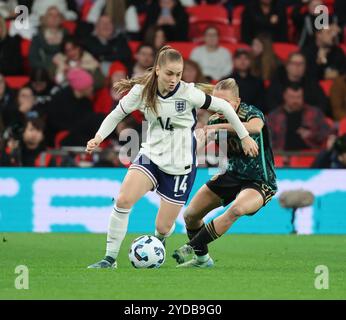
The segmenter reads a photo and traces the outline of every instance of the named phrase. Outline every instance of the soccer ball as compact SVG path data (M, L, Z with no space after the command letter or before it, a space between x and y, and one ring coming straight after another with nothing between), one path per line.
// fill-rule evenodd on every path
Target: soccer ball
M158 268L164 263L165 259L165 248L160 240L154 236L144 235L137 238L132 242L129 252L129 258L132 265L136 268Z

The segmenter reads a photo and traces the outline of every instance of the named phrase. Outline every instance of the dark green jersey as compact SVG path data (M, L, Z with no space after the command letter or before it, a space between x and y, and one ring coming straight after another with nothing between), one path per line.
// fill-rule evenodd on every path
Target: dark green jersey
M245 155L242 148L240 139L234 134L228 132L227 137L227 147L228 165L227 170L239 179L246 180L264 182L275 191L277 190L276 179L276 175L274 169L274 161L269 134L263 113L254 106L241 103L237 111L239 117L242 122L247 122L254 118L259 118L264 122L264 126L262 129L260 134L253 134L249 135L257 142L259 149L259 155L256 157L249 157ZM208 123L209 124L225 123L227 120L218 118L216 119L212 117ZM217 134L216 142L219 142L220 135Z

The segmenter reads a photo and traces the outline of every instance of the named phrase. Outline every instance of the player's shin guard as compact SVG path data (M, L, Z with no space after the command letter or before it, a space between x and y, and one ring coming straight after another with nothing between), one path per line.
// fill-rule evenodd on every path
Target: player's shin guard
M163 240L168 237L172 235L175 229L175 223L174 223L168 233L164 234L161 234L160 231L159 233L157 229L155 229L155 236L162 241Z
M216 233L214 225L213 220L211 222L206 225L204 225L200 231L198 233L188 244L189 245L193 248L197 255L199 248L200 248L215 240L220 236Z
M125 209L114 207L111 215L109 221L107 239L106 256L112 257L113 259L117 258L120 248L122 242L126 234L128 226L129 216L131 209Z
M196 247L196 251L195 252L198 258L199 257L204 256L208 254L208 248L207 244L206 244ZM202 225L202 226L197 229L186 229L189 240L192 240L204 227L205 229L205 224Z

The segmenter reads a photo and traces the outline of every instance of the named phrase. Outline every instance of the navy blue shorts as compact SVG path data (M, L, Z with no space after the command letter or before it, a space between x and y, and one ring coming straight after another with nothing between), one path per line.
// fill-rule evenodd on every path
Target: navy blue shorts
M142 171L152 182L154 186L152 190L153 192L156 188L156 192L165 200L170 203L180 205L184 205L187 201L193 185L195 179L196 173L196 168L193 164L191 172L185 175L174 175L168 174L160 170L159 167L144 155L139 155L128 169L136 169Z

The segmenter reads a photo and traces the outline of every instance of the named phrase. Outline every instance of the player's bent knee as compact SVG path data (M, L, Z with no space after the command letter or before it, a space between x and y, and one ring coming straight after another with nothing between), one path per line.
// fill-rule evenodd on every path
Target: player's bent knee
M235 205L230 208L228 216L233 220L235 220L244 215L245 213L246 215L246 211L244 207L240 205Z
M185 225L188 225L196 221L196 218L194 216L192 211L188 209L184 212L184 214L183 215L185 223L187 224Z
M122 208L129 209L133 206L133 202L128 195L124 194L125 193L120 193L117 198L116 202L116 206L119 208Z

